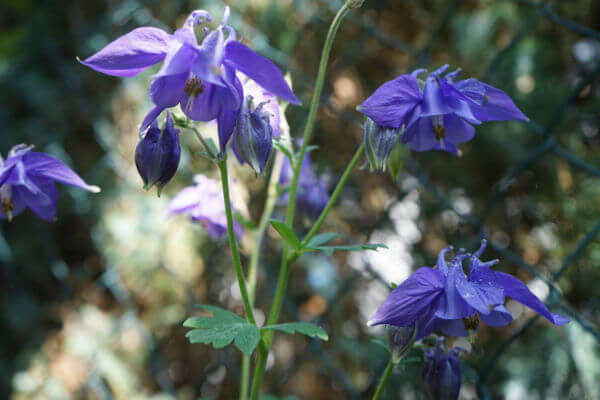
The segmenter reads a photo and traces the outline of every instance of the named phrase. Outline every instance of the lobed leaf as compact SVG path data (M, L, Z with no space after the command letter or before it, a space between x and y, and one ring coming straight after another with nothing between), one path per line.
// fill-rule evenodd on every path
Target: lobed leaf
M198 305L197 307L211 312L213 316L204 316L188 318L183 325L193 329L186 334L191 343L199 343L210 344L217 349L225 347L233 342L236 347L246 355L250 355L256 347L260 338L260 332L258 328L237 315L231 312L215 306L207 305Z
M276 330L284 332L290 334L299 333L310 337L317 338L327 341L328 339L328 335L325 330L318 326L314 324L305 322L293 322L289 323L285 323L265 326L260 329L263 330Z

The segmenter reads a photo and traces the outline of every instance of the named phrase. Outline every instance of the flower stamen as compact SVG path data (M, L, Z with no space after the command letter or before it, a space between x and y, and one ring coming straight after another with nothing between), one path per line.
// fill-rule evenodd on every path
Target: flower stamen
M0 186L0 201L2 210L7 216L9 223L12 219L12 212L14 208L14 203L12 198L12 194L11 185L7 184L3 184L5 185Z

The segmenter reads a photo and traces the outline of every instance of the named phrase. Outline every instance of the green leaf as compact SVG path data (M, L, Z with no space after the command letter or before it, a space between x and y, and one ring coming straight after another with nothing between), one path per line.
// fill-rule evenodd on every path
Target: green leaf
M389 248L383 244L376 244L366 243L368 244L356 245L343 245L321 246L316 246L306 247L315 250L319 250L325 253L330 256L336 251L351 251L358 252L368 250L376 250L379 248Z
M308 145L306 148L306 153L309 153L319 148L319 146L315 145Z
M210 344L217 349L225 347L233 341L235 346L242 352L247 355L251 354L257 345L260 338L260 332L258 328L237 315L221 308L209 305L198 305L197 307L211 312L213 316L204 316L188 318L183 325L194 329L185 334L191 343L201 343Z
M237 212L233 214L233 219L241 225L246 229L251 230L253 230L257 228L255 222L250 219L247 219L239 213L237 213Z
M329 233L325 233L319 234L315 236L307 243L307 247L315 247L320 246L340 236L336 233L328 232Z
M260 400L297 400L299 399L295 396L292 396L278 397L274 395L270 394L260 397Z
M272 219L268 221L273 227L281 236L284 240L296 250L301 247L301 242L300 240L288 225L281 221Z
M387 351L385 352L391 353L391 352L387 344L383 340L379 339L372 339L372 343L381 347Z
M281 139L273 139L273 147L274 147L279 151L280 151L287 156L289 160L293 160L292 153L292 152L287 146L287 142Z
M265 326L260 329L263 330L276 330L284 332L290 334L299 333L310 337L317 338L327 341L328 340L328 336L325 330L318 326L314 324L305 322L294 322L290 323L285 323Z
M204 139L212 154L218 155L220 151L218 147L212 138L206 138Z

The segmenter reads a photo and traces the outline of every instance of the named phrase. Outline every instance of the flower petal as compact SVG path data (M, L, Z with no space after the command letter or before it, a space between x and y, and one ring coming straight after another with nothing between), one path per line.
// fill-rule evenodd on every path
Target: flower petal
M464 300L459 289L466 280L461 265L454 265L449 268L448 276L447 274L443 295L439 299L436 308L436 316L443 319L460 319L474 314L475 310Z
M470 122L478 125L480 122L474 115L470 107L471 104L466 97L459 92L454 86L441 78L436 79L429 77L426 82L423 91L423 105L422 116L429 116L453 114Z
M421 100L422 97L417 79L411 75L401 75L395 79L387 82L382 85L368 98L362 104L358 106L358 110L381 126L386 127L399 128L403 125L409 124L407 118L409 114Z
M369 326L384 324L388 324L398 326L410 326L420 317L422 313L430 304L436 300L443 290L444 284L444 275L440 271L427 267L423 267L414 272L409 278L393 290L368 323Z
M29 152L23 156L22 161L26 168L28 176L35 177L37 176L47 178L68 185L81 188L93 192L100 192L100 187L89 185L82 180L77 174L61 161L53 157L43 153L35 152Z
M528 117L524 115L505 92L492 86L482 83L481 84L485 89L485 94L487 103L483 103L486 105L471 104L470 108L477 119L481 121L504 120L529 121Z
M165 58L171 41L171 35L158 28L150 27L140 27L124 35L110 43L98 52L85 60L79 62L97 71L114 76L127 77L136 75L147 68L159 62Z
M502 327L508 325L512 320L512 314L502 305L500 305L495 307L489 315L481 314L480 315L481 320L487 325L495 327Z
M210 121L217 118L221 110L221 102L219 96L220 92L218 91L219 87L209 83L205 83L203 93L192 98L191 96L187 95L184 96L180 104L182 110L186 116L195 121Z
M218 129L219 143L221 152L225 153L227 145L233 133L237 119L239 114L239 110L223 109L217 118Z
M453 114L443 115L444 126L446 135L444 142L448 141L453 144L457 144L469 141L475 136L475 128L466 122L462 119Z
M55 185L52 181L38 178L32 178L39 189L38 193L33 193L23 187L18 186L14 188L14 193L18 193L18 197L36 214L42 219L49 222L54 220L56 216L58 197L58 191Z
M504 298L503 289L493 281L493 271L485 268L480 271L475 271L471 273L468 281L463 274L457 274L455 283L456 288L462 299L481 314L486 315L490 314L492 310L495 306L504 304Z
M151 108L149 112L147 113L142 122L140 128L140 132L143 132L149 127L155 123L157 118L165 109L165 107L160 107L162 106L155 105L155 106Z
M196 186L191 186L183 189L170 201L165 212L165 216L169 217L177 213L183 213L188 212L194 209L202 200L202 194Z
M427 151L433 149L440 142L436 140L432 121L430 117L424 117L416 120L404 133L401 139L403 143L408 143L411 149L415 151Z
M570 319L559 314L550 312L541 300L539 300L529 289L526 285L514 276L498 271L494 271L496 282L503 287L505 296L509 297L527 306L551 322L556 325L563 325L569 322Z
M256 53L248 47L240 42L236 41L229 41L225 47L225 59L235 67L239 71L248 76L265 89L284 100L294 104L300 104L300 100L296 97L285 80L281 72L273 62L266 58Z

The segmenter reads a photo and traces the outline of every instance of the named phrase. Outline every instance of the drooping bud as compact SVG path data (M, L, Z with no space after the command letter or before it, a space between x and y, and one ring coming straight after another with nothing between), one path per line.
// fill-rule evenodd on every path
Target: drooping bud
M269 114L263 110L263 106L267 103L261 103L254 107L252 96L246 96L242 105L239 117L236 124L234 144L239 156L251 166L257 174L262 172L270 157L272 150L272 129L269 122Z
M388 157L399 137L399 129L387 128L377 125L374 121L367 117L364 127L364 136L366 156L372 170L385 170Z
M156 121L143 133L136 147L135 158L136 166L144 184L146 191L156 184L159 196L163 187L169 182L176 172L180 161L180 150L179 129L175 128L171 113L167 111L167 116L165 126L163 130L160 129Z
M388 157L387 163L387 167L391 176L395 179L398 179L399 176L409 155L409 149L400 142L402 141L397 141L393 147ZM397 135L402 137L402 131Z
M418 332L417 323L416 323L408 327L401 327L389 325L386 325L387 342L392 354L392 359L394 363L398 363L411 349L415 341Z
M430 349L425 352L425 357L422 371L422 375L425 391L429 400L454 400L458 399L461 383L461 369L458 354L462 349L456 348L447 353L442 344L443 340L440 338L435 348Z

